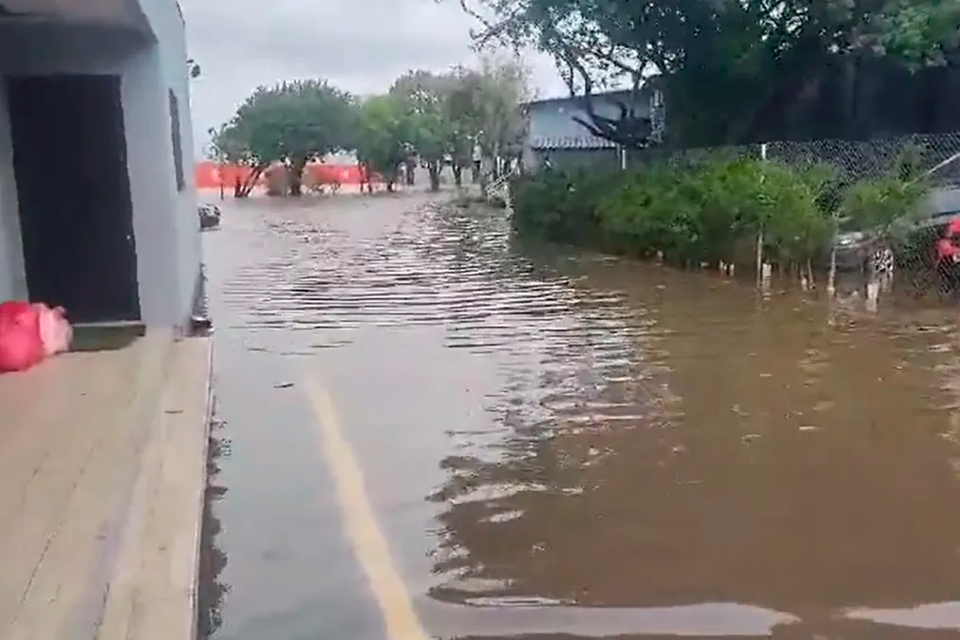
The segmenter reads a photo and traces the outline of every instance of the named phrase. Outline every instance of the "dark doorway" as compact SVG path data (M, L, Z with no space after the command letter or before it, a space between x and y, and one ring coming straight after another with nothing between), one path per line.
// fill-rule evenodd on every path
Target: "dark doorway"
M136 321L140 319L136 257L119 76L104 75L55 75L38 77L9 77L7 87L26 278L31 300L63 306L72 322Z

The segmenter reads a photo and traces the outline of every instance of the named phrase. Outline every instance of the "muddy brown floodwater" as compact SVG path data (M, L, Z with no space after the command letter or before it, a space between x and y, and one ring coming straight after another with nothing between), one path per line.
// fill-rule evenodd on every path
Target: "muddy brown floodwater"
M232 640L383 639L387 635L372 587L354 556L357 532L347 535L334 472L325 459L304 376L323 380L364 478L365 491L423 629L437 638L719 637L830 638L939 638L960 635L960 348L955 311L834 309L791 292L759 298L750 285L570 250L520 247L510 237L504 212L461 210L415 196L227 204L222 230L205 234L211 310L215 322L219 435L225 440L214 513L222 528L216 539L223 601L214 613L213 637Z

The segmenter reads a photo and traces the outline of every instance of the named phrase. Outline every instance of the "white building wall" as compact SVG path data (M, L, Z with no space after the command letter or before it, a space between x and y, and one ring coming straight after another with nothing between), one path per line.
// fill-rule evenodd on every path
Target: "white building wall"
M200 266L200 244L193 173L191 124L185 58L175 52L184 52L183 24L169 32L157 28L154 33L66 23L0 28L0 74L93 73L120 75L137 259L141 314L145 323L159 325L181 324L189 315ZM7 117L0 117L0 270L0 298L21 297L25 293L17 207ZM179 97L186 188L178 193L176 186L168 91L172 87ZM164 0L178 21L179 15L174 0ZM156 30L170 38L172 42L157 40ZM5 98L0 109L0 116L5 116ZM179 66L173 62L178 57L184 61Z
M181 308L190 308L197 283L202 256L201 239L198 230L197 204L198 200L195 181L193 125L190 108L190 82L186 61L188 57L185 25L182 12L176 0L140 0L141 9L158 44L159 65L162 77L168 88L173 90L177 98L180 115L181 149L185 184L184 190L177 193L175 209L177 234L180 253L178 264L179 289L184 297L179 302ZM172 148L170 158L172 170Z
M151 45L126 61L122 85L130 187L134 208L134 230L137 241L138 272L142 318L150 324L177 324L189 315L190 310L181 276L184 262L191 261L183 247L179 199L176 190L167 92L164 84L158 81L161 76L158 47ZM198 233L195 213L193 232ZM199 270L199 256L193 264Z

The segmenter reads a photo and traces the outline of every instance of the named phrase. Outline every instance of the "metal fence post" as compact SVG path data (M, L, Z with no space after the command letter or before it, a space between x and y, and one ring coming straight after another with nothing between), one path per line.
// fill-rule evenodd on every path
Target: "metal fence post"
M764 222L762 219L758 227L756 245L756 269L758 286L765 288L769 283L769 277L763 255L764 235ZM767 162L768 156L768 144L765 142L760 145L760 152L761 162ZM764 177L761 173L761 181Z

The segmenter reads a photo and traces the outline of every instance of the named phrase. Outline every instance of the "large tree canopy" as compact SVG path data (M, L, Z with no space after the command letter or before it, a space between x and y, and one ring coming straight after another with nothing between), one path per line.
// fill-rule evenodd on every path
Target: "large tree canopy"
M475 146L479 148L483 157L489 160L501 157L516 157L520 155L527 124L526 118L519 107L532 97L529 79L529 69L513 59L501 59L485 58L478 69L455 68L452 73L452 91L448 98L448 118L457 132L459 143L454 153L466 163ZM493 162L494 172L498 166Z
M518 154L525 132L526 120L516 107L532 98L529 80L530 70L512 60L483 59L480 69L461 74L459 86L463 89L458 97L462 99L460 107L466 106L465 115L478 126L482 145L495 153Z
M525 132L525 120L518 106L530 96L527 69L514 59L498 60L484 58L477 69L458 67L444 73L436 73L420 70L407 72L396 79L387 96L393 101L393 111L405 113L404 126L395 129L404 131L404 141L429 169L432 189L439 189L439 172L447 162L451 164L457 186L461 184L462 169L470 163L474 148L478 147L485 158L511 157L520 153L522 139ZM374 125L374 129L382 129L381 125ZM494 169L498 163L490 162Z
M421 70L409 72L397 78L389 91L389 96L400 102L407 113L409 125L409 141L422 161L428 166L432 190L439 190L439 176L446 157L451 153L455 133L448 115L447 104L452 88L450 76L435 74Z
M217 132L213 140L214 147L227 160L250 166L254 169L252 179L246 187L247 193L253 182L270 164L283 161L289 168L291 195L299 195L303 170L306 163L349 144L348 133L352 127L354 108L349 96L324 81L318 80L281 82L271 87L259 87L238 109L233 119Z
M398 178L399 167L412 154L415 137L415 123L406 101L399 97L387 94L368 98L360 105L354 143L358 159L370 173L380 173L386 181L388 189L392 190Z
M474 36L479 44L497 43L515 46L533 46L553 55L573 94L587 97L594 89L614 81L639 87L649 75L660 75L669 106L671 134L681 141L693 139L732 143L748 138L765 112L790 103L803 93L830 56L885 56L914 68L943 63L947 52L956 45L960 23L960 0L460 0L462 6L481 22ZM599 135L635 147L645 138L637 135L630 114L612 126L589 112Z

